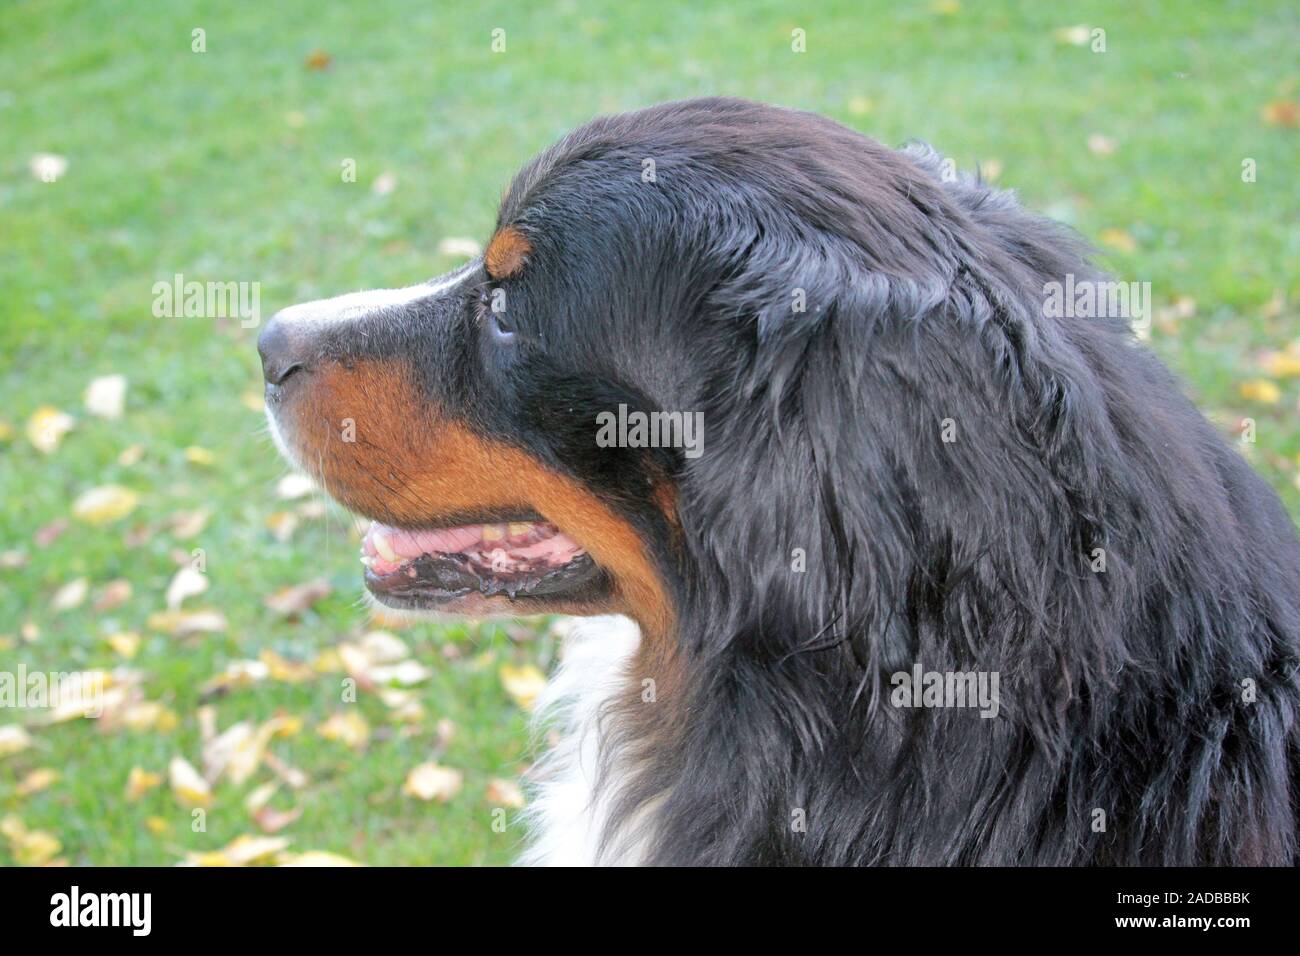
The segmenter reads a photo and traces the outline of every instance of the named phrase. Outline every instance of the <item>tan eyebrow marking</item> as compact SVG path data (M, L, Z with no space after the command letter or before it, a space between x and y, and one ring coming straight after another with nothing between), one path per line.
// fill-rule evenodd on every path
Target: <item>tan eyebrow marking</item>
M515 276L523 269L532 250L531 244L518 228L508 225L499 230L492 239L485 252L484 261L489 276L494 279L505 279Z

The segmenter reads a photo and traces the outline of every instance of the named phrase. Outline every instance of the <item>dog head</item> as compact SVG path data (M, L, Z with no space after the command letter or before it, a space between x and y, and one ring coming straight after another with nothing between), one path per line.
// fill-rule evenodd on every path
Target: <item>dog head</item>
M652 631L670 629L685 601L714 599L729 586L758 603L796 585L788 570L802 549L807 561L844 570L852 561L824 469L841 455L847 420L870 410L888 416L899 382L866 389L863 382L874 324L887 317L921 316L963 293L965 251L948 226L965 217L922 154L897 153L822 117L734 100L693 100L594 121L526 165L508 190L484 254L448 275L406 289L371 291L298 305L277 314L259 336L272 430L287 457L320 481L336 500L374 521L363 545L366 584L381 603L394 607L487 613L628 613ZM867 473L835 478L845 493L873 497ZM713 596L692 595L702 564L713 582Z

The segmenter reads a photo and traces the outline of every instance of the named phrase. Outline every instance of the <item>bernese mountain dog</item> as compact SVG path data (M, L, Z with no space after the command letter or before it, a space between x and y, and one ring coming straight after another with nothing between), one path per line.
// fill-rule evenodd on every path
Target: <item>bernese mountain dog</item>
M560 740L539 765L527 862L686 864L1293 864L1296 854L1300 631L1300 542L1280 500L1190 403L1118 309L1063 317L1044 305L1049 288L1106 283L1077 237L917 145L897 152L816 114L711 97L591 121L530 162L508 188L484 254L446 276L406 288L364 292L294 306L273 317L259 335L272 433L284 454L345 506L373 521L362 545L365 587L386 608L474 615L576 614L543 706Z

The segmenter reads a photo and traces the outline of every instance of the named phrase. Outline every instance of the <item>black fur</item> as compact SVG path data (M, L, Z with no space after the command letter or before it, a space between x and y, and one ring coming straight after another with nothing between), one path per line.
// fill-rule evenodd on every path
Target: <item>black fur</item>
M613 495L648 529L679 592L677 645L687 686L660 716L632 722L622 745L643 761L632 778L607 781L622 790L620 821L656 799L651 862L681 864L1288 864L1295 860L1300 554L1293 525L1275 496L1200 415L1122 321L1043 318L1043 283L1097 277L1077 239L978 181L942 182L936 155L921 147L897 153L818 116L719 99L682 102L594 122L568 137L519 174L500 219L523 226L536 248L525 277L515 284L511 314L542 346L511 373L518 386L512 433ZM591 421L617 403L705 413L705 454L693 461L592 448ZM999 671L1002 715L989 721L969 710L892 708L888 676L920 661L927 669ZM661 470L676 480L682 537L676 544L635 493ZM806 550L808 572L792 572L792 549ZM807 290L807 312L791 311L794 289ZM941 420L954 419L957 441L941 441ZM1104 574L1089 566L1096 547L1108 556ZM1242 700L1245 680L1258 687L1253 704Z
M665 672L635 673L609 722L611 755L605 782L619 799L610 845L650 818L650 862L674 864L1290 864L1295 861L1300 629L1300 542L1279 500L1199 414L1122 319L1045 319L1043 284L1099 278L1077 238L977 181L943 182L937 156L921 147L895 152L821 117L734 100L709 98L593 121L532 162L509 189L499 220L527 234L533 250L521 275L496 283L482 273L470 294L366 331L366 348L410 357L442 409L580 479L634 523L655 554L675 604L676 626L654 660ZM704 454L596 447L596 415L618 406L704 413ZM924 670L998 672L1002 711L992 720L963 709L896 709L889 700L891 673ZM498 285L516 341L507 347L479 331ZM666 484L675 491L676 526L649 492ZM659 678L666 691L651 705L639 697L640 679ZM792 570L794 549L806 552L807 571ZM1104 574L1091 569L1097 548L1107 557Z

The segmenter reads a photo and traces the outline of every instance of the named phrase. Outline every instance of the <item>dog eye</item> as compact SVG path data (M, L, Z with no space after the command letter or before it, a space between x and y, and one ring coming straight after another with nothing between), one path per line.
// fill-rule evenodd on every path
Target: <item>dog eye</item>
M488 318L490 331L493 339L503 344L511 343L516 338L516 331L504 316L494 312L489 311Z

